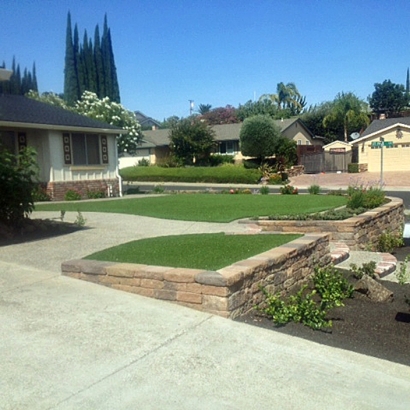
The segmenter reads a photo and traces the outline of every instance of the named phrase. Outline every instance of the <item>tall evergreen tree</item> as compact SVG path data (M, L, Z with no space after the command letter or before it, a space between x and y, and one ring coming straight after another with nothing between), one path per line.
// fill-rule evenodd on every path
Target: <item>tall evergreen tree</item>
M78 82L78 74L76 68L76 58L74 50L73 38L72 34L71 15L68 11L67 19L66 42L65 62L64 77L64 98L67 103L71 106L78 98L79 93Z
M410 82L409 71L409 67L407 70L406 85L406 93L408 97L410 93Z
M32 86L32 90L38 92L38 85L36 73L36 67L35 63L33 63L32 74L33 82Z
M99 98L104 98L106 95L104 76L105 76L103 60L100 40L99 29L98 24L95 29L94 42L94 56L96 71L96 84L97 86L95 91Z

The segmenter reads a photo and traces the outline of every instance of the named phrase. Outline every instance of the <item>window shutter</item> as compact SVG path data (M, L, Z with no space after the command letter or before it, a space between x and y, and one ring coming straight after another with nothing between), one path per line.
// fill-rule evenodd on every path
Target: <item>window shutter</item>
M72 163L72 154L71 145L70 134L68 133L63 133L63 142L64 160L64 164L67 165L71 165Z
M103 135L101 135L101 154L102 164L108 164L109 162L108 151L108 147L107 136Z
M22 132L19 132L18 135L18 150L19 152L23 149L27 147L27 142L26 133Z

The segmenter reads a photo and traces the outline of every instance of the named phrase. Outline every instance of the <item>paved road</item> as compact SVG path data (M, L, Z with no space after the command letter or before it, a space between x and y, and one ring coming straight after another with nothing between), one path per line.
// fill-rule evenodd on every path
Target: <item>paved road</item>
M84 214L91 229L53 239L0 248L0 410L45 409L154 409L312 409L319 410L408 409L410 401L410 367L329 347L203 313L169 303L150 299L61 276L58 265L65 259L81 257L88 253L132 238L174 233L221 231L221 224L196 224L124 215ZM228 224L229 231L245 228L236 224ZM67 219L76 217L68 212Z

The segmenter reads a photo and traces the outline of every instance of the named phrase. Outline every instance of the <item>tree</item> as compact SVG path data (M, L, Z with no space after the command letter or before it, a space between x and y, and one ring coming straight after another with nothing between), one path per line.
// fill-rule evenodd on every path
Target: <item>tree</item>
M198 109L198 113L201 115L203 115L207 113L211 110L212 106L211 104L199 104Z
M209 163L209 159L212 152L217 145L214 132L206 123L196 119L182 119L171 128L170 135L170 148L177 161L184 165L201 165Z
M330 113L324 117L323 122L324 127L335 127L343 129L343 138L346 143L348 140L348 136L351 132L360 130L360 128L369 124L369 117L367 113L367 104L358 98L355 94L350 92L346 93L343 92L338 94L333 102Z
M69 104L73 104L79 97L80 93L78 82L77 61L76 63L77 56L75 52L73 40L71 20L71 15L69 11L67 17L66 40L65 60L64 77L64 97L65 101Z
M409 101L408 96L405 89L403 85L395 84L388 80L386 80L382 83L374 83L375 90L372 95L369 99L369 103L371 108L375 113L379 114L383 113L388 116L392 116L397 115L407 106Z
M75 103L74 111L78 113L122 128L128 131L129 134L121 135L117 138L118 152L122 153L126 152L130 154L134 154L142 138L140 125L136 118L135 113L124 108L121 104L111 101L107 96L101 99L94 93L87 91L83 93L83 94L80 100Z
M213 109L206 113L201 116L201 119L206 120L209 125L226 124L238 123L239 121L236 115L236 111L234 107L228 105L225 107L220 107Z
M262 165L264 159L275 154L277 150L277 145L281 136L281 131L272 118L262 115L256 115L256 116L245 119L241 128L240 135L240 141L241 151L244 156L248 156L258 158Z
M343 138L343 129L339 127L335 126L329 126L325 127L323 123L324 118L331 113L333 105L333 101L327 101L320 104L314 106L310 106L300 117L307 127L313 134L313 135L323 137L327 144L339 138Z
M35 63L33 63L33 68L32 72L25 67L23 71L23 76L21 76L21 72L19 63L16 67L15 57L13 57L12 64L12 74L9 81L0 82L0 93L4 94L23 95L30 90L38 91L36 74L36 70ZM7 68L4 62L3 64L3 68Z
M262 99L264 100L254 101L248 100L244 105L240 105L236 110L236 115L239 121L243 121L247 118L257 115L267 115L274 119L287 118L291 117L289 112L282 110L280 111L277 106L272 100L268 99Z
M260 97L260 100L270 100L277 104L279 110L283 110L288 109L292 111L292 115L296 115L300 113L303 109L306 104L305 98L301 96L295 84L291 83L284 84L283 82L277 83L276 94L265 94Z
M174 127L181 119L180 117L173 115L175 116L171 116L165 119L161 122L160 127L162 129L166 129Z

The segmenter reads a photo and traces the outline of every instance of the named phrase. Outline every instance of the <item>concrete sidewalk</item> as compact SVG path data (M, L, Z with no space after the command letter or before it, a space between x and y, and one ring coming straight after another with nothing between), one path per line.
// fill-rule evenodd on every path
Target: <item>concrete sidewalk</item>
M221 231L221 224L196 224L123 215L84 214L91 229L48 240L0 248L0 392L0 409L178 409L407 409L410 402L410 367L322 345L192 310L173 304L126 293L61 276L58 265L65 259L82 257L89 252L134 238L174 233ZM239 224L228 224L228 231L246 229Z

